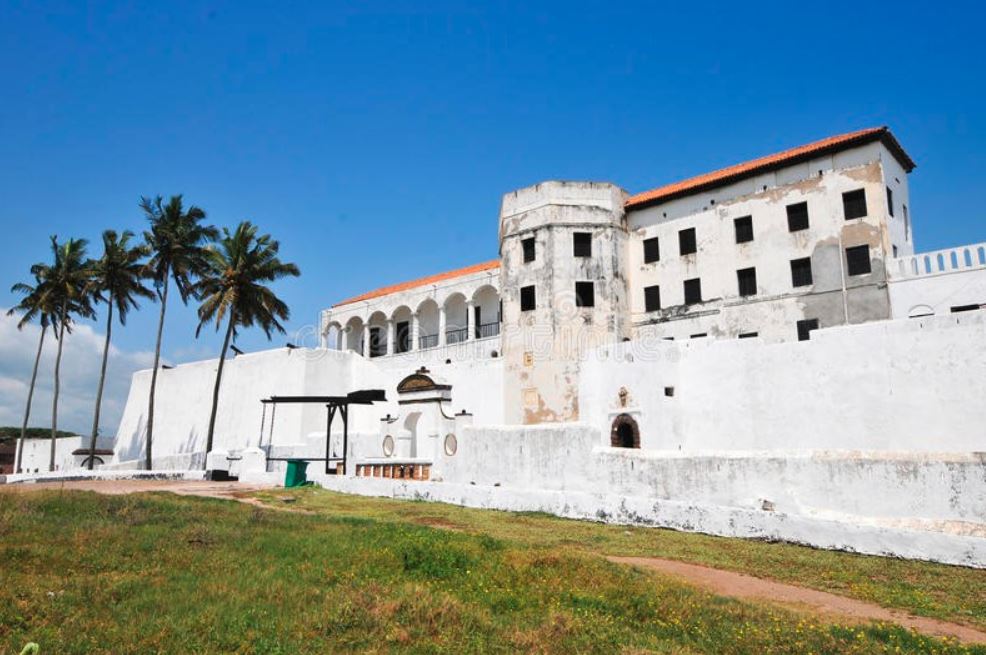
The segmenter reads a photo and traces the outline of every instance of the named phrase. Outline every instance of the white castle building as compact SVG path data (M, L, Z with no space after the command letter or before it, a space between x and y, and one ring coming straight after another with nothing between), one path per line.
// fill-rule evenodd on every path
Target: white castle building
M203 453L216 361L187 364L159 372L154 468L202 468L247 480L283 477L283 458L310 458L310 475L324 486L356 493L422 498L485 507L547 511L567 516L673 527L726 535L779 539L837 548L986 567L986 312L986 273L986 243L916 255L907 179L915 164L886 127L831 138L634 195L611 183L550 181L505 194L499 211L499 259L379 289L336 304L320 314L320 348L278 349L234 357L225 368L214 453ZM135 374L110 467L137 467L143 453L149 370ZM360 390L384 390L386 401L347 407L347 428L326 419L326 406Z

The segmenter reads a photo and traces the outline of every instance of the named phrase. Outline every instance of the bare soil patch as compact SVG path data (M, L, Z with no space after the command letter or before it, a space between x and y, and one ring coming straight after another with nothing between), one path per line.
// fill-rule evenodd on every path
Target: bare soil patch
M786 605L798 610L822 614L856 622L882 621L892 623L927 634L953 638L966 643L986 643L986 632L959 624L918 616L835 594L772 581L734 572L662 558L608 556L609 561L657 571L678 578L719 595L748 600L764 601Z

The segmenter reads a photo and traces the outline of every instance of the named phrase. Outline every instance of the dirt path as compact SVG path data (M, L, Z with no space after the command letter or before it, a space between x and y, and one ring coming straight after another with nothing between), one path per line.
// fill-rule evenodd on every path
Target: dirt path
M986 633L971 627L930 618L916 616L900 611L830 593L772 581L734 572L659 558L609 556L608 561L654 570L678 578L719 595L748 600L766 601L793 606L798 609L827 615L832 618L856 622L879 621L892 623L930 635L955 638L965 643L986 643Z

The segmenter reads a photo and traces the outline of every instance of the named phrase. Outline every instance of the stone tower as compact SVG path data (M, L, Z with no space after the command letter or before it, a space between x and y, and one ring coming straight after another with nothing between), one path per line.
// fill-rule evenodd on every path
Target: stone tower
M508 423L530 424L579 420L578 395L580 361L587 350L630 337L629 299L624 265L626 261L627 229L624 207L626 191L610 183L549 181L506 194L501 203L499 242L501 260L502 346L505 369L505 418Z

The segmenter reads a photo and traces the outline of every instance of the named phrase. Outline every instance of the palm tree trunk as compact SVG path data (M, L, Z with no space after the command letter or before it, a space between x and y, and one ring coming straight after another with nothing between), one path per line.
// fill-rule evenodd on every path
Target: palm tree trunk
M154 416L154 409L156 384L159 366L160 355L167 300L169 284L169 272L166 268L164 275L164 289L161 295L161 306L152 374L149 399L146 440L146 451L145 468L149 471L152 467L152 447Z
M47 329L47 323L43 322L39 340L39 343L33 368L22 428L20 438L20 447L17 453L15 472L19 474L22 470L22 461L23 451L26 441L26 430L28 425L34 391L39 364Z
M106 333L101 368L101 372L97 392L92 431L89 450L88 463L88 469L93 470L100 414L101 403L101 399L103 392L106 373L108 354L111 338L112 321L113 313L113 299L112 292L110 292L107 301L107 320Z
M213 394L212 406L207 436L206 451L206 456L212 450L215 424L217 413L219 395L221 380L225 359L232 335L235 322L235 313L231 308L230 312L229 321L223 344L221 353L218 364Z
M59 332L58 345L55 364L54 375L54 387L52 413L51 438L50 449L49 472L54 471L55 465L56 444L57 434L57 414L60 386L60 362L63 349L65 332L65 327L67 319L67 303L63 303Z

